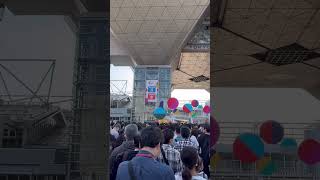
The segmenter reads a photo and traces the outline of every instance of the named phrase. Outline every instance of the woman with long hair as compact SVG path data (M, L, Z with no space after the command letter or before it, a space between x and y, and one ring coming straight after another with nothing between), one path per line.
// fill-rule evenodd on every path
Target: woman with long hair
M198 170L199 170L199 166L201 166L197 149L196 148L187 146L186 148L185 146L181 152L181 160L184 166L183 171L175 175L176 180L208 180L202 176L200 176Z

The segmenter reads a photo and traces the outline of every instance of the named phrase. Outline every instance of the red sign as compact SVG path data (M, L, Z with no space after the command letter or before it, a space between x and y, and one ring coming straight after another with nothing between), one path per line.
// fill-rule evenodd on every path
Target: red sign
M156 94L154 93L150 93L149 92L148 97L149 102L151 99L151 101L155 100L156 96Z

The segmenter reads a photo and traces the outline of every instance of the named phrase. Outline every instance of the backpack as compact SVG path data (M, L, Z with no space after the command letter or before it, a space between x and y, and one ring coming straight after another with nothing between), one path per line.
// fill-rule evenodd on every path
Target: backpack
M125 162L128 158L128 154L133 150L129 150L125 151L121 153L120 153L117 155L115 160L113 164L112 165L110 175L110 180L115 180L116 178L118 168L121 162L122 163L124 160Z

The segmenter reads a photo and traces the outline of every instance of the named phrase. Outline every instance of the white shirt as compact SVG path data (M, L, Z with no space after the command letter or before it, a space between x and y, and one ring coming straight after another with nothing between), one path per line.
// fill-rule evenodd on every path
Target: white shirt
M199 147L199 144L196 137L192 135L190 138L191 141L195 144L197 144L195 145Z
M209 180L201 176L197 175L198 176L192 176L192 180ZM181 173L177 173L175 176L175 180L184 180L182 178L182 174Z

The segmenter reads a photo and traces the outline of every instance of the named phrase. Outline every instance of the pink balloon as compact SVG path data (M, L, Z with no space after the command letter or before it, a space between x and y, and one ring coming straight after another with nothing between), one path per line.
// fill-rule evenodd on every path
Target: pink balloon
M168 108L172 110L175 110L178 106L179 105L179 101L175 98L169 98L167 102Z
M191 103L193 107L197 107L199 104L200 103L196 100L192 100L192 102Z
M210 107L211 106L206 105L205 107L204 105L203 111L204 113L209 114L211 110Z

